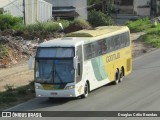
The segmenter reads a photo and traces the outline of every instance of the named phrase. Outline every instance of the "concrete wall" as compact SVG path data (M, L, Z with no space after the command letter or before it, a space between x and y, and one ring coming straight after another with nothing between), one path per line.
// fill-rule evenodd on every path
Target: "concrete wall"
M30 24L38 22L36 21L42 22L46 22L50 19L52 18L52 4L46 2L42 0L25 0L25 16L26 24ZM14 16L19 17L23 17L23 0L16 0L12 2L3 7L3 11L4 13L8 13Z
M88 17L87 12L87 0L45 0L45 1L50 3L54 5L52 6L72 6L76 8L76 12L80 15L80 18L85 19L87 19L87 15Z
M142 16L150 16L150 7L148 8L138 8L137 11L137 15Z
M137 15L138 13L136 12L140 11L138 9L138 6L143 6L150 5L150 0L134 0L133 7L134 5L134 11Z

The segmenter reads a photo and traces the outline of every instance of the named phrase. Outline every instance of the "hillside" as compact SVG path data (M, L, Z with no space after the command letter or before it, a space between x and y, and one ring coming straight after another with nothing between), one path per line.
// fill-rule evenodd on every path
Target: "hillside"
M35 40L31 41L23 39L23 37L19 36L13 36L14 32L15 31L9 30L7 31L0 31L0 68L3 68L8 67L21 61L23 61L27 60L30 55L32 54L35 49L36 44L37 46L37 41Z

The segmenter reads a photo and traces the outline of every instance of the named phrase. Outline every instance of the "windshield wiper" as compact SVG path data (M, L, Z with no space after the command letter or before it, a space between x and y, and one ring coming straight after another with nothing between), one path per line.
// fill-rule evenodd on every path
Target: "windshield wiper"
M58 78L62 84L64 84L63 80L61 78L55 68L55 74L57 74Z

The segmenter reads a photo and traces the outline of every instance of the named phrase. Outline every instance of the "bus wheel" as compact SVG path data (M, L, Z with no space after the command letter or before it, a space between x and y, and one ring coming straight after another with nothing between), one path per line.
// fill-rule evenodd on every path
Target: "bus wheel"
M119 76L120 74L119 78L119 82L122 82L124 78L124 75L123 70L121 70Z
M119 75L118 69L115 74L115 78L114 83L116 86L119 82L119 78L120 74Z
M84 98L88 97L89 91L89 86L87 82L86 83L84 89L84 95L83 93L82 98Z

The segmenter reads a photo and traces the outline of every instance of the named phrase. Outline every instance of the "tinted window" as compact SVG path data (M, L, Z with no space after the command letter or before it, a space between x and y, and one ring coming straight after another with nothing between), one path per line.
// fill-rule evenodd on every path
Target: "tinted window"
M86 44L84 47L84 59L87 60L92 58L91 45L92 44Z
M84 49L85 58L83 59L87 60L101 55L112 52L119 49L129 46L130 44L129 32L125 32L127 33L124 33L110 37L109 37L105 39L99 40L95 42L91 43L85 45L84 47L85 51Z
M72 48L38 48L37 53L37 57L46 58L52 58L50 57L55 58L67 58L74 57L74 49Z

